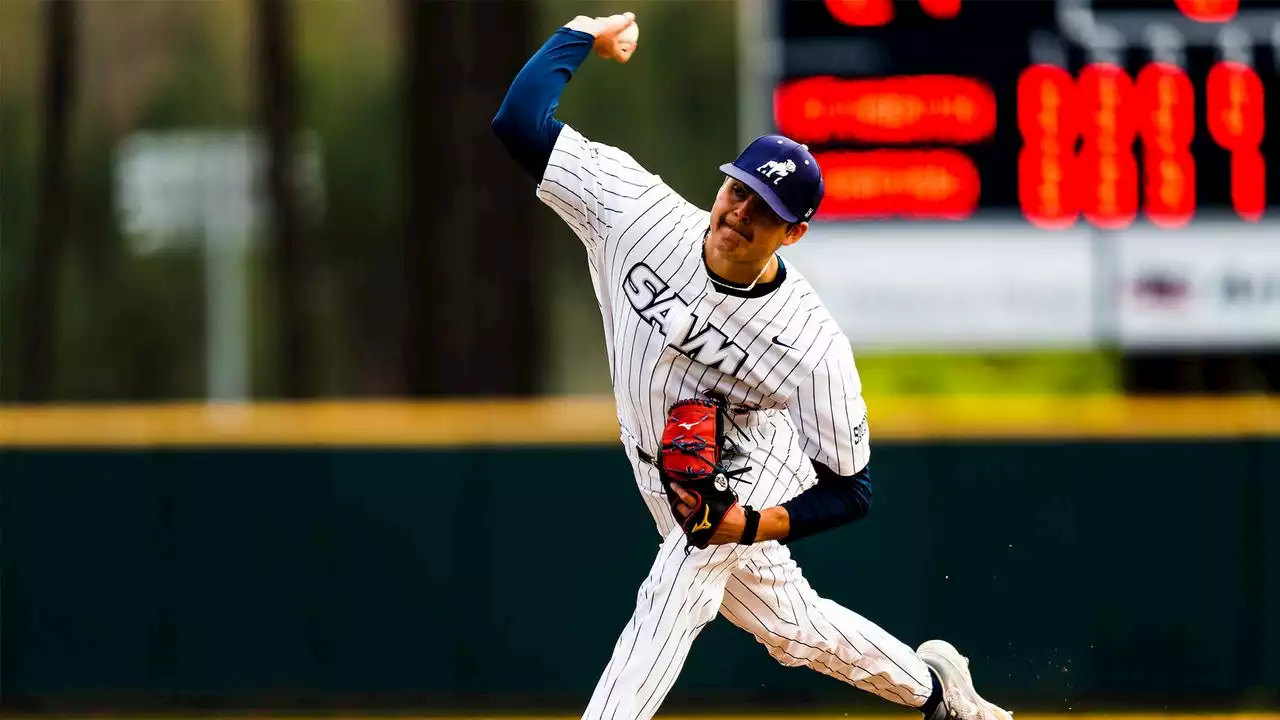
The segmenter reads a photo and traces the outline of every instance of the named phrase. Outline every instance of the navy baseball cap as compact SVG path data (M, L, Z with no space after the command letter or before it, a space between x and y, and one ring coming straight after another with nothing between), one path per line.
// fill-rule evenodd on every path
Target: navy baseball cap
M806 146L781 135L765 135L755 140L746 147L734 162L720 166L722 172L748 186L762 198L776 214L789 223L811 220L824 195L824 183L818 163Z

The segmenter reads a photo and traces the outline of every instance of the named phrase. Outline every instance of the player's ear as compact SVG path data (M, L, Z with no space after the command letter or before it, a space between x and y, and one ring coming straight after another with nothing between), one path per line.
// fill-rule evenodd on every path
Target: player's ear
M800 240L808 230L809 226L808 222L800 221L802 222L793 223L788 226L781 244L787 246L794 244Z

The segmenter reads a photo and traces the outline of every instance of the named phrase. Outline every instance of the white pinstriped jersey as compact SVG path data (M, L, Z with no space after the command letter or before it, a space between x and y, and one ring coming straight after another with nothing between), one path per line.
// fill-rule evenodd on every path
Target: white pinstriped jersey
M870 452L867 413L850 344L801 273L787 262L783 283L761 298L727 294L708 277L702 251L710 213L692 205L621 149L590 141L566 124L560 134L536 194L568 224L586 248L593 285L602 316L623 444L627 445L643 489L658 496L648 499L656 517L669 515L656 474L635 459L634 445L655 454L669 407L678 400L713 391L727 398L740 432L731 431L746 454L730 461L731 468L751 464L749 495L742 500L761 508L783 502L816 482L810 458L841 475L852 475L868 464Z
M842 475L853 475L870 461L867 411L849 343L798 270L787 264L782 282L759 298L725 293L710 278L701 253L710 218L619 149L591 142L566 125L562 130L538 187L538 197L560 215L584 244L604 326L622 440L647 506L664 540L637 597L636 608L617 641L582 717L586 720L651 720L669 693L699 632L719 613L754 636L783 665L809 667L901 705L918 708L931 697L930 671L911 649L862 616L816 594L785 547L774 541L714 546L691 552L667 503L657 469L638 460L637 447L654 456L670 404L711 390L727 398L737 429L729 429L745 456L730 456L730 467L752 466L748 485L734 484L741 502L759 509L782 503L815 483L813 459Z

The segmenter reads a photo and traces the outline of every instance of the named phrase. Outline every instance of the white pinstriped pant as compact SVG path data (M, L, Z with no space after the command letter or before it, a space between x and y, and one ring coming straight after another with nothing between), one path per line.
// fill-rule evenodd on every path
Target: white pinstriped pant
M668 515L660 515L651 498L645 497L661 529L668 531L646 580L639 589L635 611L617 641L610 660L595 689L583 717L589 720L647 720L654 715L674 684L697 634L720 613L735 625L751 633L779 663L791 667L806 666L900 705L919 708L928 698L932 688L929 671L913 650L867 619L815 593L784 545L771 541L745 547L735 544L685 552L685 538Z

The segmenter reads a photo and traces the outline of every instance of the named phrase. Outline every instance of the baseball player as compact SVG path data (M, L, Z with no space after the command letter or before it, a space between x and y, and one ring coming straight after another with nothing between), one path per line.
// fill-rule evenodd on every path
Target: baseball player
M787 544L862 518L872 502L868 419L850 344L799 271L776 252L802 239L824 195L822 173L807 148L781 136L761 136L720 169L725 176L709 212L688 202L622 150L590 140L553 116L559 94L591 51L624 64L635 50L638 29L629 13L602 18L578 17L556 31L516 76L491 125L512 156L537 182L536 196L559 215L583 244L603 322L623 446L663 542L583 716L590 719L646 720L655 714L674 683L696 636L718 614L753 635L783 665L809 667L897 704L921 710L927 720L1010 720L1010 713L982 699L974 688L967 661L950 644L934 639L913 651L871 621L813 591L791 556Z

